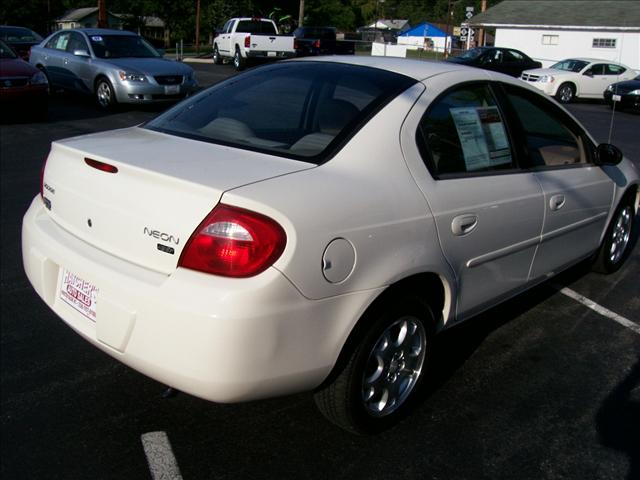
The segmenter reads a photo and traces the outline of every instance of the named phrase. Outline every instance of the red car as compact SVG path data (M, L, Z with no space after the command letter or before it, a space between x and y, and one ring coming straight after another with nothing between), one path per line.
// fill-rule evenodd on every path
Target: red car
M5 43L0 39L0 104L4 110L12 105L14 112L27 112L39 118L46 117L48 110L48 99L49 85L46 75L38 69L23 60Z

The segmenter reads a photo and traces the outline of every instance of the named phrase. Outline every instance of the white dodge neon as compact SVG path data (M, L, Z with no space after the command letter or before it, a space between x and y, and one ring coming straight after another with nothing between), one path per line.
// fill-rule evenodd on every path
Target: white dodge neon
M288 61L255 69L214 86L185 101L145 125L54 142L43 171L42 189L24 217L22 236L24 266L31 284L50 308L85 339L122 362L172 387L216 402L236 402L314 389L318 406L331 421L353 432L372 432L388 427L410 406L424 380L436 332L471 317L590 256L598 271L618 270L630 252L632 226L638 207L638 171L612 144L597 145L579 123L561 107L518 80L499 74L451 64L350 56Z

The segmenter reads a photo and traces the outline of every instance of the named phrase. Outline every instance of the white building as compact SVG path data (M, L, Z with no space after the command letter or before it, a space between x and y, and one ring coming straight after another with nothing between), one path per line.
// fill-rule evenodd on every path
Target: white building
M495 29L495 46L516 48L539 61L546 67L560 60L573 57L587 57L620 62L640 71L640 0L539 0L523 1L505 0L485 12L472 17L467 23L474 28Z

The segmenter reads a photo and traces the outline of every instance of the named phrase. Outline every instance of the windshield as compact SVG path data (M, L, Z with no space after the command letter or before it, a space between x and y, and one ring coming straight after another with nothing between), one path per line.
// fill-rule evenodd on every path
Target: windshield
M383 70L359 66L322 62L288 62L262 67L220 83L183 102L147 124L145 128L194 139L250 150L259 151L320 164L362 126L367 118L400 93L415 83L413 79Z
M13 51L13 50L0 40L0 58L3 59L14 59L18 57L16 55Z
M481 55L485 50L481 48L473 48L469 50L468 50L463 54L457 57L457 58L468 59L474 59Z
M151 58L160 57L160 54L147 42L142 37L134 35L90 35L89 38L96 57L101 58L127 58L131 57L146 58Z
M9 42L38 42L42 41L42 37L36 33L26 28L16 27L4 27L0 29L0 39Z
M550 68L560 70L575 72L579 72L586 67L590 63L585 61L572 59L568 59L557 63L551 66Z

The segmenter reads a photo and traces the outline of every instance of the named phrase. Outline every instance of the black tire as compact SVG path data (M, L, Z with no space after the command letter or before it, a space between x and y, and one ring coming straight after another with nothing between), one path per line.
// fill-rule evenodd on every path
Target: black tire
M98 106L102 109L106 111L112 111L116 109L117 105L117 101L113 87L108 79L102 76L96 83L95 93Z
M633 202L635 197L631 195L627 195L622 200L613 215L602 242L601 246L595 256L592 268L595 271L606 274L612 273L616 271L622 266L632 250L632 239L634 231L635 216L634 204Z
M213 54L213 62L215 65L219 65L222 64L222 59L219 53L217 45L214 45Z
M566 104L571 103L574 99L576 90L574 85L570 83L563 83L556 92L555 97L558 102Z
M352 433L363 434L377 433L392 426L407 413L417 397L423 383L431 354L434 334L434 321L430 308L414 295L401 295L393 298L368 313L362 320L368 329L348 349L342 363L325 383L314 394L315 403L323 415L334 424Z
M236 47L235 52L233 58L233 64L235 68L237 71L241 71L245 69L246 67L246 59L242 56L238 47Z

